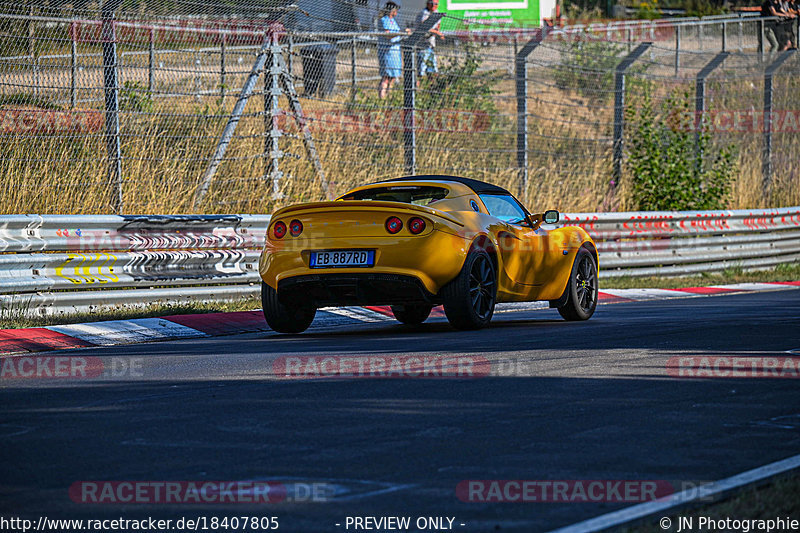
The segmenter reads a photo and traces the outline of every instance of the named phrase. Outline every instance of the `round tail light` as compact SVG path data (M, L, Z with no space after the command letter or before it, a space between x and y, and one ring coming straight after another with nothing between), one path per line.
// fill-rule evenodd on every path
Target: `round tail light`
M293 237L297 237L302 233L303 229L303 225L301 221L295 219L291 221L289 228L290 232Z
M416 217L409 219L408 226L409 231L413 234L417 235L423 232L426 228L426 223L423 219Z
M402 220L396 216L392 216L386 220L385 225L386 230L391 234L395 234L402 230L403 224Z
M282 239L286 235L287 231L287 227L285 223L279 220L273 227L273 234L276 239Z

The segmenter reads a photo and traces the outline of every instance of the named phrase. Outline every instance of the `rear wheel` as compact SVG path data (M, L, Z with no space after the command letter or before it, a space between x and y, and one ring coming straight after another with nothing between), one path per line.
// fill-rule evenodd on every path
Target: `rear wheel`
M451 325L457 329L466 330L486 327L491 321L495 305L497 288L495 267L486 251L476 250L468 253L461 271L457 277L442 288L441 293L445 313Z
M597 304L598 296L598 280L596 263L593 255L583 247L578 252L574 261L567 289L567 297L566 304L557 309L563 318L570 321L587 320L593 315Z
M306 330L312 322L316 312L316 308L309 304L295 303L288 305L281 302L278 298L277 291L262 281L261 294L263 311L266 321L270 328L279 333L299 333Z
M433 307L425 304L414 304L412 305L401 305L391 306L391 309L396 319L403 324L416 325L422 324L429 316Z

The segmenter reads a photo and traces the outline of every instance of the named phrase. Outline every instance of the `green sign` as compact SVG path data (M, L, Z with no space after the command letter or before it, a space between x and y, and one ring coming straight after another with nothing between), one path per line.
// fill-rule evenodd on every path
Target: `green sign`
M541 21L540 12L540 0L441 0L439 11L446 13L451 16L463 20L463 23L452 19L446 19L442 21L442 30L457 30L462 29L479 30L484 29L489 30L502 28L539 26Z

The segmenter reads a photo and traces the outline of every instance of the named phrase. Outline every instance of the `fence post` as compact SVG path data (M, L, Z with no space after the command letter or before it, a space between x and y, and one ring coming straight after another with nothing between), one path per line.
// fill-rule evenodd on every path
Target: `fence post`
M265 154L267 154L265 169L265 179L269 179L272 184L272 200L282 199L283 195L280 189L280 183L283 177L283 173L279 167L280 160L285 154L280 148L280 140L283 135L279 123L281 111L279 101L282 92L280 82L281 72L279 60L282 50L279 44L278 33L274 32L270 35L271 43L269 50L269 56L265 65L264 94L265 140Z
M758 51L759 62L764 62L764 51L765 29L765 22L762 20L758 20L758 47L757 51Z
M417 172L416 149L416 82L417 78L416 53L416 47L418 42L427 35L428 31L443 17L443 13L432 13L427 19L418 26L413 33L404 40L401 47L403 59L403 90L404 94L403 107L403 118L405 173L412 176Z
M122 209L122 201L121 154L119 132L119 117L118 72L115 23L115 12L123 0L107 0L104 4L101 12L102 22L102 37L105 105L105 137L108 161L108 182L109 206L113 212L120 214Z
M356 61L357 59L356 55L357 49L357 37L353 36L352 40L351 57L351 92L350 90L351 101L354 102L356 97L357 81Z
M220 63L220 99L223 106L224 106L224 101L226 94L226 60L227 34L223 32L221 44Z
M738 23L738 51L741 53L743 50L743 23L740 16L740 19Z
M705 96L706 80L711 73L724 62L724 60L731 54L723 51L716 55L698 74L696 78L696 92L695 119L693 123L696 133L696 149L695 151L698 163L703 154L700 150L700 133L705 124L706 100Z
M71 48L71 75L70 98L70 106L72 110L76 107L77 94L77 37L76 33L77 27L75 21L70 24Z
M612 190L618 185L622 175L623 141L624 133L625 79L627 69L642 55L652 46L652 41L639 44L636 49L625 57L616 68L615 73L615 93L614 116L613 147L613 172L614 180L611 185Z
M151 27L149 31L149 43L148 66L148 92L151 98L154 90L154 79L155 57L155 29Z
M29 0L28 12L29 18L26 23L27 35L27 51L29 56L35 56L35 42L36 28L35 26L36 22L34 19L36 2L32 0Z
M764 142L762 172L762 190L765 195L769 194L771 186L772 176L772 163L771 159L772 151L772 115L773 93L773 76L786 60L790 58L797 50L788 50L781 53L765 70L764 87Z
M681 33L681 26L676 26L676 31L675 54L675 64L674 69L676 78L679 74L680 62Z
M542 42L544 34L528 41L517 54L515 58L515 72L517 107L517 164L520 182L518 194L524 203L527 193L529 178L528 165L527 98L527 86L528 82L527 71L527 58Z
M40 73L39 64L39 60L38 56L30 56L33 62L34 80L34 97L37 98L39 97Z
M195 89L195 98L200 99L202 92L201 63L202 65L201 57L201 53L199 50L195 50L194 53L195 75L194 81Z
M288 51L287 66L289 76L294 76L294 40L291 32L288 36Z
M703 23L701 20L698 24L698 43L700 51L704 50L704 45L703 41L704 33Z
M721 51L724 52L727 50L727 24L724 20L721 25L722 30L722 34Z

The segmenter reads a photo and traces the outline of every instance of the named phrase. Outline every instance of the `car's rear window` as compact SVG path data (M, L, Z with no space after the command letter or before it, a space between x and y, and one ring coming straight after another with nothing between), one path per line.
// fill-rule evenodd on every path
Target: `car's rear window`
M398 185L392 186L371 188L354 192L341 197L341 200L391 201L426 206L432 203L445 198L448 193L448 189L440 187L430 186L419 186Z

